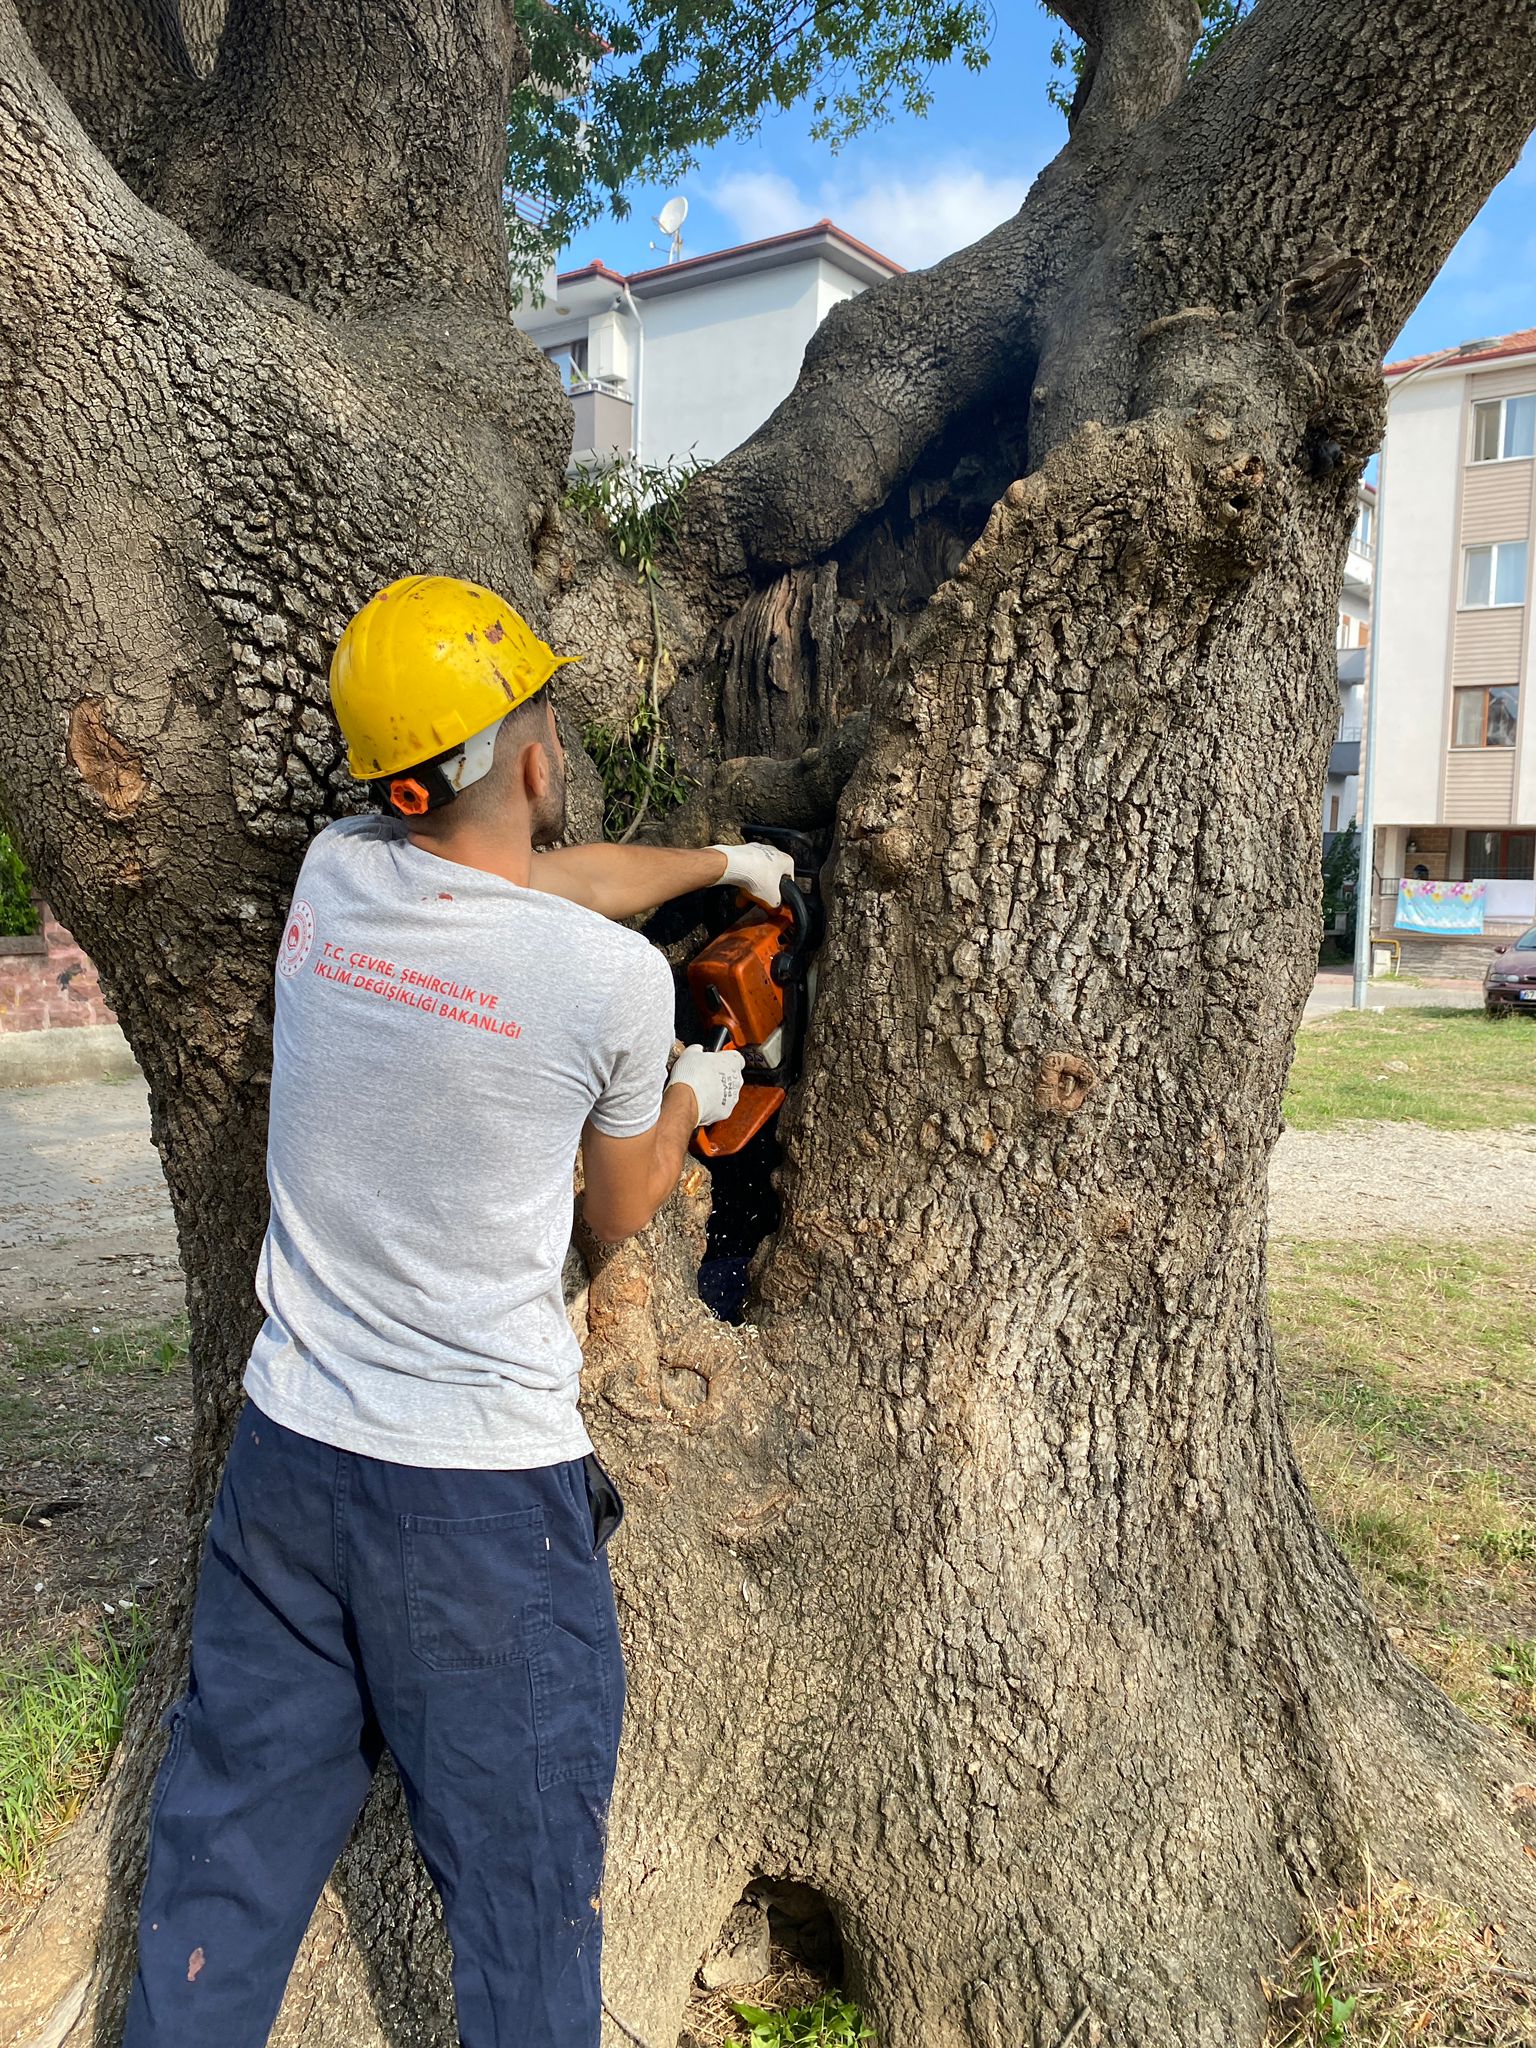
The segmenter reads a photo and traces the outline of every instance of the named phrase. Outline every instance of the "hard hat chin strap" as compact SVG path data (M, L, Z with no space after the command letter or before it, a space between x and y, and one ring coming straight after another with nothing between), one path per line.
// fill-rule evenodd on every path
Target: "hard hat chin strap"
M422 764L391 777L374 780L369 786L376 799L394 816L415 818L443 807L487 775L493 765L496 740L503 722L498 720L460 745Z

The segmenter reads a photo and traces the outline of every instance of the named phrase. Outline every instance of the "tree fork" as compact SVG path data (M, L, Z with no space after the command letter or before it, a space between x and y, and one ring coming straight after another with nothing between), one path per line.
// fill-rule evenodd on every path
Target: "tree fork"
M896 491L943 426L992 391L1023 396L1033 465L1090 418L1115 423L1133 416L1130 340L1150 322L1201 302L1255 317L1305 264L1319 238L1373 262L1379 288L1376 341L1389 342L1486 194L1519 156L1536 109L1536 19L1524 0L1485 0L1456 9L1356 0L1265 0L1161 111L1145 97L1164 66L1142 67L1116 121L1107 118L1120 87L1084 118L1013 220L927 271L888 282L838 308L812 339L798 386L758 432L695 484L686 539L694 563L709 570L717 619L735 607L764 571L816 560ZM1183 11L1171 0L1121 0L1053 11L1134 51L1183 37Z

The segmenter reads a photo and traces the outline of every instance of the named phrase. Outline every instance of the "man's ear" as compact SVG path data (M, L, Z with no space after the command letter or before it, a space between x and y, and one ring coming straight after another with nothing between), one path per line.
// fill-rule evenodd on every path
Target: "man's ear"
M519 777L522 789L530 804L535 804L543 799L550 787L551 773L550 756L545 746L539 740L524 744L520 754Z

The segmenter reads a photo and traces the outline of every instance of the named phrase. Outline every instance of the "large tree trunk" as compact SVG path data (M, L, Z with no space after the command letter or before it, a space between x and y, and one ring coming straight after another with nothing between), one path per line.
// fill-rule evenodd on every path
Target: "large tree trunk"
M677 831L715 830L758 800L837 820L823 981L806 1075L786 1114L785 1211L743 1329L714 1323L693 1291L709 1182L699 1170L649 1237L598 1264L582 1296L590 1422L632 1506L615 1565L633 1683L606 1898L609 2001L635 2037L666 2048L701 1954L748 1881L764 1872L817 1886L837 1914L853 1983L890 2048L1054 2045L1086 2007L1109 2041L1174 2047L1259 2040L1259 1973L1292 1934L1304 1889L1349 1884L1369 1857L1519 1929L1536 1888L1499 1791L1514 1763L1394 1654L1316 1523L1282 1421L1263 1300L1265 1171L1317 935L1318 797L1335 708L1331 622L1358 474L1380 429L1379 353L1536 119L1536 25L1527 1L1267 0L1186 91L1177 90L1195 20L1180 0L1072 0L1092 61L1073 140L1016 220L931 272L867 293L826 323L786 406L694 491L667 598L678 728L702 782ZM35 48L0 0L0 351L4 797L51 898L96 958L147 1075L188 1271L197 1403L192 1528L210 1500L255 1319L271 954L304 838L350 799L324 706L325 653L352 606L407 567L480 575L552 629L581 614L586 715L625 702L648 611L558 506L570 421L554 377L509 325L491 217L502 97L520 64L509 0L250 4L200 10L187 36L159 0L70 0L76 40L39 4ZM8 2044L110 2042L125 1985L146 1791L182 1646L169 1627L112 1776L0 1981ZM274 2039L286 2045L450 2043L453 2029L436 1910L384 1782L319 1910Z

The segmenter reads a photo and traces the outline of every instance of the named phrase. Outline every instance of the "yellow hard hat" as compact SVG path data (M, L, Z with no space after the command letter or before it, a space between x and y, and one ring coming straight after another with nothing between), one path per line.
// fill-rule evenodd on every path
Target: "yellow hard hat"
M541 689L555 671L577 657L555 655L516 611L489 589L453 577L417 575L399 579L378 592L348 623L336 647L329 673L331 700L347 745L349 772L359 781L376 781L437 757L494 724Z

